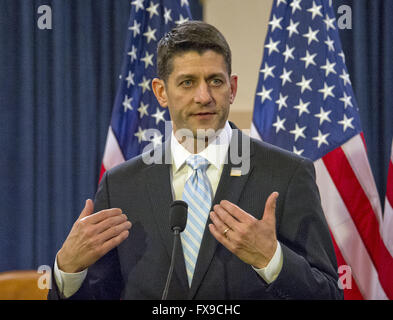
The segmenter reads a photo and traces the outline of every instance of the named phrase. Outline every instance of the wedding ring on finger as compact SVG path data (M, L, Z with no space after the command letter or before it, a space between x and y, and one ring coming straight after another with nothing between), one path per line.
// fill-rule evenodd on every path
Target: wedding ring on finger
M227 236L227 232L231 229L230 228L226 228L223 233L224 236L228 238Z

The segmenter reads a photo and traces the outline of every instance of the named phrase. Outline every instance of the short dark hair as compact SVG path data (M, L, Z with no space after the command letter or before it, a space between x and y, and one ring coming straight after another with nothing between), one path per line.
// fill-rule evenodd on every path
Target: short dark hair
M157 55L157 71L158 77L162 79L166 82L173 69L173 59L176 55L191 51L195 51L201 54L208 50L212 50L223 56L227 67L228 74L231 75L231 50L226 40L217 28L211 25L201 21L188 21L177 26L163 36L158 44Z

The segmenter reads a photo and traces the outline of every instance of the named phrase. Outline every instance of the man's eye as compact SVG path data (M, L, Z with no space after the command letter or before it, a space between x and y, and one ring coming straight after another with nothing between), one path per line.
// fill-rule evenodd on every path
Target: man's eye
M184 87L191 87L192 85L192 81L190 80L185 80L180 84Z
M211 82L212 85L215 86L219 86L223 83L222 80L218 79L213 79Z

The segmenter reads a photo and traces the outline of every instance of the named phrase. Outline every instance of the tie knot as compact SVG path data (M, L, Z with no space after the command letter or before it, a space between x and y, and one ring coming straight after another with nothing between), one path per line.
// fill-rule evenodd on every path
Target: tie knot
M197 155L193 155L186 159L187 166L188 164L193 170L197 170L200 169L203 171L205 171L209 165L210 164L209 161L201 156Z

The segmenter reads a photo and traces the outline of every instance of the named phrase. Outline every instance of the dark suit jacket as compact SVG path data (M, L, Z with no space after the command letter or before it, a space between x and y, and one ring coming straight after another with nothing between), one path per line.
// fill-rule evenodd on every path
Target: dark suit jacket
M191 288L188 285L184 259L181 247L177 253L177 260L167 299L341 299L343 295L338 287L337 264L331 238L321 206L319 192L315 182L315 170L311 161L262 142L251 139L249 172L239 177L229 175L232 168L238 168L230 160L224 167L214 200L213 205L224 199L231 201L258 219L262 217L266 200L273 191L279 191L276 210L277 233L283 252L283 267L277 279L269 285L248 265L243 262L214 239L207 227L204 234ZM169 207L173 200L170 173L170 164L146 164L141 155L107 172L101 182L95 200L95 211L115 207L121 208L133 224L128 238L89 268L87 277L82 286L71 298L80 299L160 299L164 288L170 263L173 240L173 236L169 228ZM238 142L242 146L242 135L233 135L229 152L234 151L234 145ZM60 298L53 280L54 289L50 291L49 298Z

